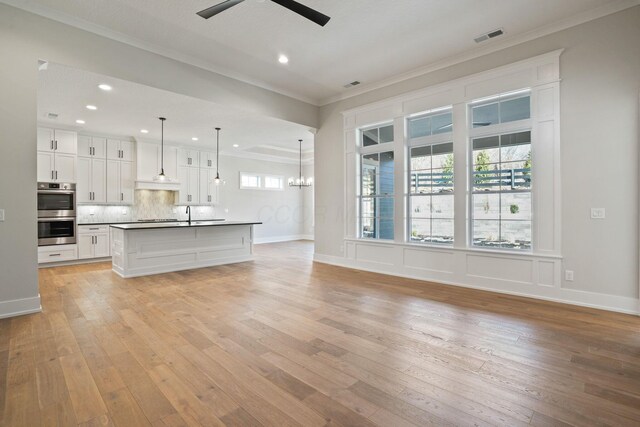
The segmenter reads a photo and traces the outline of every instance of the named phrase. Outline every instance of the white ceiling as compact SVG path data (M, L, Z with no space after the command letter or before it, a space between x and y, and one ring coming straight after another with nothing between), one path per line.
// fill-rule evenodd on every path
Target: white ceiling
M299 139L303 139L303 147L307 158L313 149L313 135L306 126L245 112L209 102L142 85L56 64L49 63L45 70L39 71L38 102L38 122L73 129L80 132L159 141L161 130L159 116L165 116L165 142L211 149L215 148L215 127L221 127L220 138L220 152L241 155L248 153L259 153L298 160ZM98 85L103 83L110 84L113 88L109 93L99 89ZM47 119L48 112L59 114L57 119ZM89 103L99 108L93 112L85 108ZM76 125L77 118L85 121L85 125ZM141 134L140 129L147 129L149 134ZM239 144L240 148L233 148L232 144ZM199 141L193 141L191 137L197 137Z
M297 0L333 18L325 27L321 27L268 0L247 0L208 20L201 19L195 12L223 1L221 0L1 0L22 8L231 76L317 104L375 87L397 76L444 63L453 58L466 58L563 28L637 4L638 0ZM472 41L474 37L500 27L504 28L505 35L479 45ZM290 57L289 65L280 65L276 59L281 52ZM358 79L364 85L348 90L341 86Z

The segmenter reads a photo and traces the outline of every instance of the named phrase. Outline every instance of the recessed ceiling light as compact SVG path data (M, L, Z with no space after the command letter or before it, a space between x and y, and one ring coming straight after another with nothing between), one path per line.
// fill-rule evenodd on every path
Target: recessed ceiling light
M149 131L146 129L141 129L140 132L144 134L147 134Z
M198 139L199 138L195 137L190 138L194 141L198 141Z
M87 105L86 108L90 110L97 110L97 107L94 105Z
M289 61L288 57L286 55L282 54L278 56L278 59L279 63L283 64L287 64Z
M80 124L85 124L85 121L80 119L79 119L75 121L77 122L75 123Z
M112 87L110 85L106 84L101 84L97 86L102 90L105 91L111 91L112 89Z
M234 149L235 148L238 148L239 146L239 144L233 144Z

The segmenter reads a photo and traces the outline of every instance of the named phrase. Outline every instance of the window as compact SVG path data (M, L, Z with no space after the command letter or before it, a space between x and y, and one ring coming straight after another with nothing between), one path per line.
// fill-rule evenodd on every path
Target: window
M360 237L378 239L394 239L394 151L386 144L393 142L393 124L361 130L360 182L359 206L360 212Z
M261 183L261 179L260 175L254 174L241 173L240 186L241 189L255 189L260 188Z
M362 138L362 146L365 147L393 142L393 125L385 125L385 126L366 129L361 132Z
M531 131L481 137L472 139L472 246L531 250L531 223L532 219L531 186Z
M410 241L414 242L437 243L451 244L453 241L454 217L453 174L453 143L444 143L410 148L410 195L409 199L410 221Z
M282 176L271 175L256 173L248 173L240 172L240 189L259 190L284 190L284 177Z
M264 181L264 185L265 189L278 190L284 189L283 188L283 177L273 176L266 175Z
M530 103L530 91L529 89L488 98L473 102L471 106L472 124L473 128L483 127L522 120L529 119L531 110Z
M454 239L453 152L452 132L453 128L451 107L442 108L408 119L409 173L408 210L409 242L418 243L452 244Z

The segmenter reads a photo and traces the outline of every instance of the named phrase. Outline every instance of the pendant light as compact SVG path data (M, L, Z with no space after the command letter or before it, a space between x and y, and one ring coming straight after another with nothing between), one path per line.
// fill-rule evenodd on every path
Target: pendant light
M304 187L311 187L313 179L311 178L306 178L302 176L302 149L301 145L303 140L299 138L299 176L297 179L292 177L288 179L288 183L290 187L298 187L300 190Z
M220 179L219 170L219 135L221 128L217 127L215 128L216 132L216 176L213 181L215 185L219 185L224 182Z
M161 117L157 118L161 121L161 168L160 173L153 178L155 182L169 182L172 180L164 174L164 137L163 132L164 126L164 122L167 118Z

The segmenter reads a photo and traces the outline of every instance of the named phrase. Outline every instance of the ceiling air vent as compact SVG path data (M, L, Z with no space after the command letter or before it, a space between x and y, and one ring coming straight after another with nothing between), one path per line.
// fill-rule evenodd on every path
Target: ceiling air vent
M362 83L358 81L354 81L342 86L345 88L350 88L358 85Z
M57 119L58 118L58 114L56 113L51 113L51 112L47 114L47 118L53 120Z
M478 43L497 37L503 35L504 33L503 29L498 29L494 30L479 36L474 39L475 42Z

